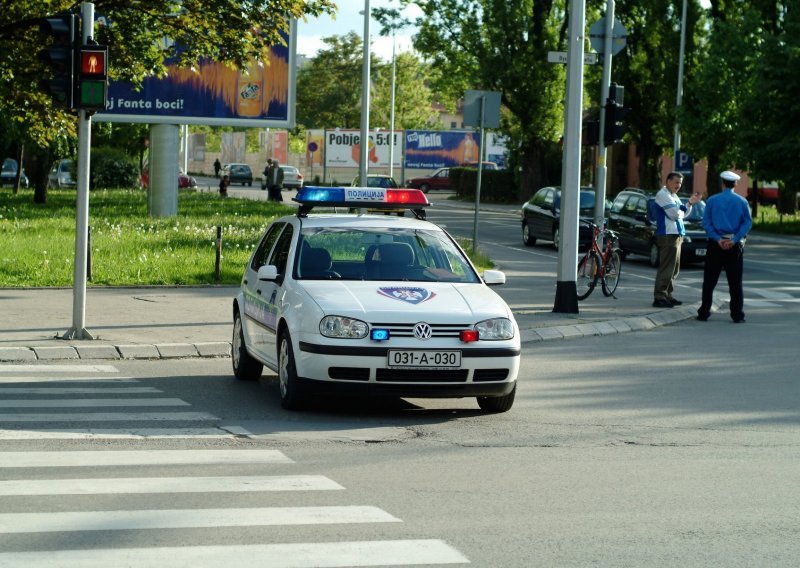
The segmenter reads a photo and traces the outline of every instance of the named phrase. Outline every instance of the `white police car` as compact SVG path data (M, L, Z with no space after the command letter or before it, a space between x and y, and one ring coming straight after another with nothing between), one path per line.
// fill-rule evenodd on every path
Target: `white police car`
M494 412L509 411L514 401L520 357L520 332L510 308L489 286L505 283L503 272L486 270L481 278L461 248L444 229L423 219L428 200L421 190L345 187L305 187L294 198L299 203L298 214L281 217L269 225L246 267L240 290L233 303L233 372L239 379L259 378L264 365L278 373L282 406L289 409L300 408L309 394L345 393L427 398L476 397L481 409ZM364 214L308 214L315 206L381 209L401 206L411 209L415 218Z

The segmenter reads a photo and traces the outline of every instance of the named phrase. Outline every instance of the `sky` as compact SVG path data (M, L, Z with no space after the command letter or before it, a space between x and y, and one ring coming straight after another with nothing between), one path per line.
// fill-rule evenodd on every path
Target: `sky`
M321 38L336 35L344 35L351 31L363 37L364 27L363 9L365 4L364 0L335 0L338 7L335 19L329 16L311 19L307 22L298 21L298 30L297 53L311 57L315 55L317 51L325 47ZM380 25L373 18L370 23L370 35L372 39L372 52L381 59L387 62L391 61L392 53L392 38L380 36ZM398 32L395 36L397 53L412 50L411 39L414 30L406 29ZM370 8L383 7L390 7L399 8L399 2L390 0L370 0ZM405 16L413 19L420 13L416 7L410 7L401 13Z

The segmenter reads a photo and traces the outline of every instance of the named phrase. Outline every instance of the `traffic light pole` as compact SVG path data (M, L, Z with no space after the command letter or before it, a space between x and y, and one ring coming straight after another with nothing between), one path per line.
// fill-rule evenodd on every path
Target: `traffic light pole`
M90 153L91 139L91 115L84 110L80 110L78 114L77 184L75 260L73 290L73 326L63 334L63 339L94 339L85 327L86 290L88 243L89 185ZM88 39L94 35L94 3L83 3L81 7L82 25L82 45L88 44Z
M595 204L594 221L597 226L603 227L605 212L604 213L606 191L607 169L607 155L608 151L605 141L605 134L606 128L611 125L606 125L606 114L601 107L599 122L599 130L598 153L596 173ZM607 6L605 18L605 29L603 62L603 71L601 83L601 105L605 106L608 102L611 79L613 29L615 17L615 0L607 0Z

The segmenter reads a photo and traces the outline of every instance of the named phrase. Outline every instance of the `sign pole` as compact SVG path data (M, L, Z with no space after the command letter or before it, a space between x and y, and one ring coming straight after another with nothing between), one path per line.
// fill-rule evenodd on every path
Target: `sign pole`
M603 227L607 177L607 156L608 150L604 142L605 138L606 118L604 109L608 99L611 79L613 27L615 15L615 0L608 0L605 18L604 57L601 91L600 107L598 153L596 173L595 203L594 222L599 227Z
M92 335L85 329L85 323L88 233L89 199L90 148L91 144L91 115L84 110L80 110L78 114L78 134L76 194L76 231L74 277L73 286L73 326L63 334L62 339L93 339ZM89 38L93 36L94 20L94 3L83 3L81 7L82 11L82 45L86 45Z
M477 178L473 230L472 253L476 255L478 244L478 219L482 177L482 167L484 144L485 102L486 104L486 96L482 95L480 99L479 142Z

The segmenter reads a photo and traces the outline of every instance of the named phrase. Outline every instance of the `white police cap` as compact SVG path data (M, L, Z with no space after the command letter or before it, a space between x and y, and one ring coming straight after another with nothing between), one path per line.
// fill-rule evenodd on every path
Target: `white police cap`
M721 179L732 182L735 182L740 180L740 176L733 172L728 170L724 171L720 174Z

